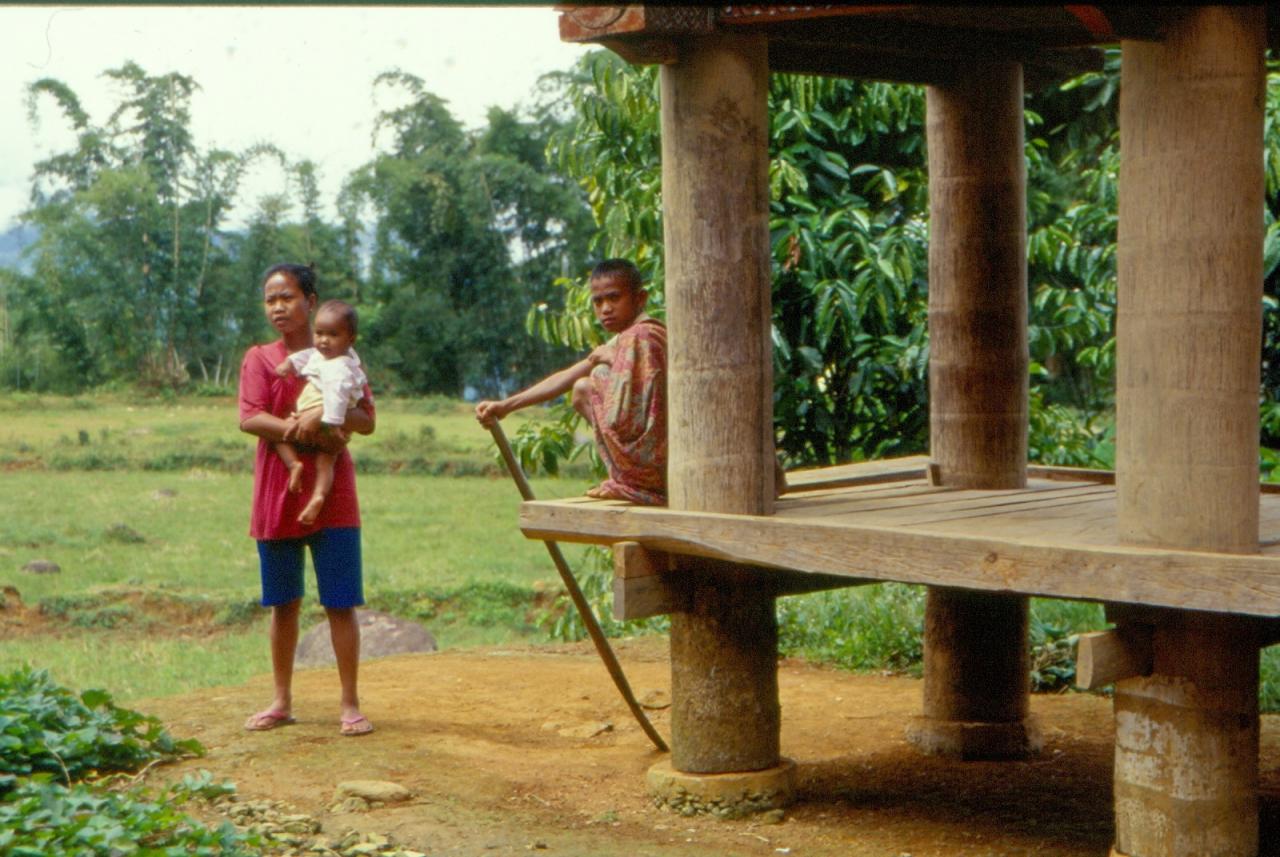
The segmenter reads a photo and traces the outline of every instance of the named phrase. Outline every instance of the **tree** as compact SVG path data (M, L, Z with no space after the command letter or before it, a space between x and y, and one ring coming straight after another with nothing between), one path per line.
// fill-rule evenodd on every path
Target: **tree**
M525 307L546 294L545 279L552 269L566 267L581 250L585 220L575 189L549 177L539 150L543 125L524 122L508 111L491 111L489 127L468 135L440 98L426 90L421 79L395 70L378 76L374 85L408 98L402 105L379 113L374 138L387 137L384 150L348 178L340 202L348 234L355 235L363 219L372 219L373 235L366 298L376 307L366 337L373 362L394 374L409 391L459 394L467 385L487 392L522 381L543 370L551 349L527 342L521 329Z
M197 85L192 78L174 73L153 77L131 62L105 73L122 88L122 100L103 125L94 125L73 92L58 80L42 79L28 87L28 107L35 122L42 100L50 97L77 134L75 148L36 164L31 206L23 220L40 228L33 274L19 285L20 335L31 343L48 342L69 370L59 383L91 384L126 374L147 383L170 384L183 381L207 334L208 281L223 263L218 232L232 203L244 159L227 151L198 151L189 135L189 100Z

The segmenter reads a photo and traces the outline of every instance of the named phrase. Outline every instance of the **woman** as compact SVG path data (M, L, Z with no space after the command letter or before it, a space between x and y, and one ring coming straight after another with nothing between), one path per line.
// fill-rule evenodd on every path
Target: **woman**
M258 437L250 535L258 541L263 605L271 608L270 639L275 697L268 707L248 718L244 728L258 732L294 722L291 689L301 601L304 591L304 549L310 548L321 603L326 611L341 684L340 734L351 736L367 734L374 728L359 710L357 679L360 641L355 608L363 604L359 514L353 463L341 437L352 432L368 434L374 430L375 416L371 393L366 384L360 404L348 410L342 432L325 432L317 410L293 422L289 418L302 383L296 376L280 377L275 369L290 353L312 346L310 318L318 302L314 270L303 265L279 264L267 270L262 284L266 318L281 336L274 342L249 348L241 366L239 400L240 429ZM299 514L314 485L316 449L336 454L333 486L317 519L311 525L299 522ZM304 469L302 492L289 491L289 469L272 446L285 440L299 442Z

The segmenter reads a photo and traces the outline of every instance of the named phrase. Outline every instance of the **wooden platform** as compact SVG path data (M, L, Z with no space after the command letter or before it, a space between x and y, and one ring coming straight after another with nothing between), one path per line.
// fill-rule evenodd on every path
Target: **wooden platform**
M872 579L1079 599L1280 617L1280 494L1261 491L1261 553L1249 556L1120 546L1116 537L1116 491L1109 473L1032 467L1026 489L991 491L946 489L930 484L926 459L918 457L788 473L788 492L778 499L776 515L767 517L687 512L586 498L524 502L520 515L521 530L532 538L605 544L633 540L653 550L729 560L756 566L851 578L850 583Z

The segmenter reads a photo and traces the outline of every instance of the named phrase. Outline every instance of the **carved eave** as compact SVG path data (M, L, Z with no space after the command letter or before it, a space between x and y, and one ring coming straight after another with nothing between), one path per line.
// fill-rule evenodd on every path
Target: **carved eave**
M768 36L770 70L926 84L948 82L960 64L989 61L1016 61L1023 65L1027 89L1037 89L1102 66L1102 47L1125 39L1160 40L1168 26L1185 14L1185 7L1075 6L972 6L800 4L691 6L633 4L618 6L559 5L562 41L601 44L636 65L675 62L682 39L714 32L763 32ZM1280 12L1268 6L1268 28L1273 48L1280 33Z
M629 62L636 64L668 64L677 60L677 39L694 35L707 34L715 31L716 6L677 6L632 4L624 6L556 6L560 13L559 24L561 41L577 43L597 43L617 53Z

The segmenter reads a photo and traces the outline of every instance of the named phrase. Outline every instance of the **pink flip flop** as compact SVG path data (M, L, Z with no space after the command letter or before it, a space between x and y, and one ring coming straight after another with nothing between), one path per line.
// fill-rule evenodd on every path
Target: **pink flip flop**
M293 724L295 720L291 714L274 710L267 709L250 716L245 723L244 728L249 731L266 731L276 728L277 726Z
M353 717L343 717L340 722L340 731L343 736L351 737L368 734L374 731L373 724L363 715L357 715Z

